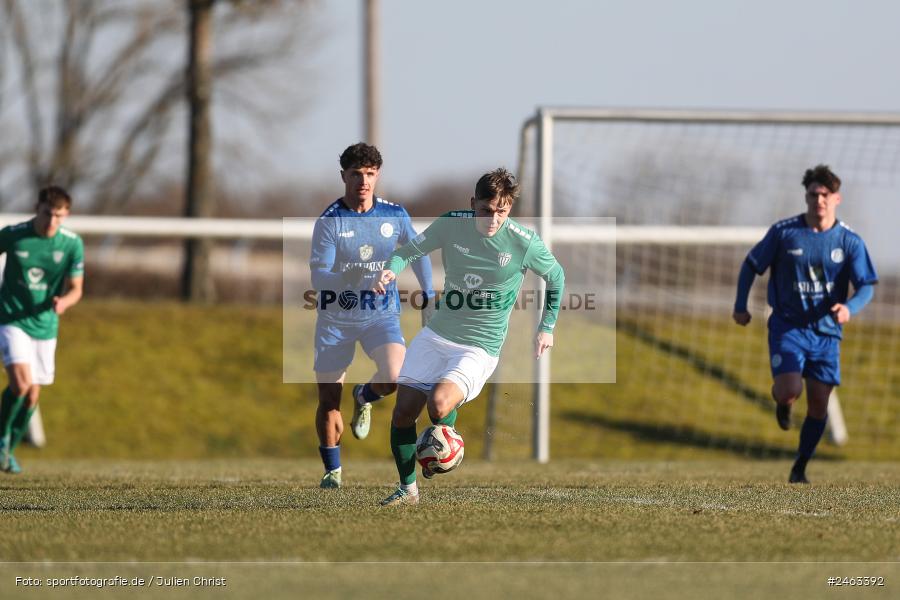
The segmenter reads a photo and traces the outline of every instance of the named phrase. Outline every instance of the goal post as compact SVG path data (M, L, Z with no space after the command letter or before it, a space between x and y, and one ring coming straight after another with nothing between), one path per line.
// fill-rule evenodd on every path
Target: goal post
M849 325L842 352L845 390L854 408L847 419L860 436L893 437L889 413L898 408L897 392L871 380L872 372L891 381L899 375L887 349L874 348L876 340L888 339L888 348L896 347L895 328L900 319L895 301L900 260L877 216L887 210L900 173L900 114L581 108L542 107L523 124L520 136L519 178L523 188L521 212L534 216L537 230L549 247L611 243L589 227L572 227L571 220L597 215L616 218L617 337L634 339L659 350L661 365L648 364L646 371L664 378L667 361L693 367L704 376L693 382L664 381L666 386L695 385L710 403L716 396L715 386L730 386L762 408L773 405L765 387L771 384L764 347L747 354L737 327L727 328L738 269L745 255L775 221L804 211L800 181L805 169L824 162L842 176L844 196L851 199L839 208L839 216L863 235L882 278L873 304ZM716 444L746 446L751 453L762 447L778 451L768 434L747 433L764 426L754 417L706 432L680 414L645 424L667 436L681 427L698 437L710 436ZM533 405L532 457L541 463L550 460L551 384L560 381L548 359L536 363ZM849 438L843 408L835 390L829 405L829 438L839 446ZM717 363L711 352L694 344L699 338L735 345L734 354ZM765 276L753 286L753 316L765 319ZM691 394L683 388L659 404L678 414L677 399ZM609 396L618 397L630 384L620 372ZM882 452L861 441L862 456L881 456ZM744 429L738 439L728 432ZM628 425L638 428L637 416Z

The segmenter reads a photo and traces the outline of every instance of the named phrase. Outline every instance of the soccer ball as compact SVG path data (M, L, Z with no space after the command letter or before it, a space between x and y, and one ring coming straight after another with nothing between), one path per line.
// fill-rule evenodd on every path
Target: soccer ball
M453 470L461 463L464 455L464 442L462 436L452 427L448 425L433 425L423 430L416 441L416 459L423 468L435 473L445 473Z

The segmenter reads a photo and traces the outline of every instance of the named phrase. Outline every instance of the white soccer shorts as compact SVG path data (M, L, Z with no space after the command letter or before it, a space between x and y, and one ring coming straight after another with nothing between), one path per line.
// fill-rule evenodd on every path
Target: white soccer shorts
M456 343L445 339L426 326L411 342L407 350L405 359L398 377L398 383L417 389L426 393L430 392L436 383L442 380L449 380L456 384L464 393L463 403L470 401L478 395L498 364L498 358L491 356L481 348Z
M18 327L6 325L0 325L0 350L2 354L4 367L13 364L28 364L31 369L32 383L40 385L49 385L53 383L55 374L55 351L57 343L57 338L46 340L34 339Z

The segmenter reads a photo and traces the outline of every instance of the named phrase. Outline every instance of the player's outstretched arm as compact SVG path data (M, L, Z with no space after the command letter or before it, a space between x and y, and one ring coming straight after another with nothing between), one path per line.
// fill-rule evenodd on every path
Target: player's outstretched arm
M341 290L347 285L349 276L342 273L332 272L336 259L337 247L334 232L334 218L321 218L315 223L312 239L312 246L309 264L311 275L311 282L314 289L318 291L329 290Z
M755 273L749 261L745 260L741 268L738 278L736 296L732 318L738 325L745 326L751 321L751 316L747 309L747 302L750 290L755 278Z
M546 286L542 316L538 331L550 334L552 344L552 332L558 317L565 286L565 275L564 270L553 255L538 236L534 234L532 242L526 253L523 265L541 277L545 282Z
M846 323L855 315L859 313L872 299L874 295L874 285L870 284L866 284L859 287L855 292L852 298L844 304L838 303L834 304L830 309L834 319L837 323L842 325Z

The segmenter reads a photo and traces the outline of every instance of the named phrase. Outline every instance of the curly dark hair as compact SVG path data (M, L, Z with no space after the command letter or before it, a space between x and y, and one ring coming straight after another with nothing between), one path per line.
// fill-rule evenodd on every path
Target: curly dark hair
M70 210L72 203L72 199L66 190L58 186L49 186L40 190L38 194L38 205L46 203L55 208L60 207L64 207Z
M841 184L841 179L826 165L820 164L810 169L806 170L802 182L803 188L808 189L809 185L816 183L824 186L832 193L836 193L840 190Z
M342 169L356 169L364 167L373 167L379 170L383 163L381 154L375 146L370 145L360 142L347 147L341 155L339 160Z
M519 185L514 175L502 167L483 175L478 181L475 188L475 198L479 200L492 200L499 197L499 206L511 205L517 198L519 194Z

